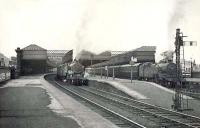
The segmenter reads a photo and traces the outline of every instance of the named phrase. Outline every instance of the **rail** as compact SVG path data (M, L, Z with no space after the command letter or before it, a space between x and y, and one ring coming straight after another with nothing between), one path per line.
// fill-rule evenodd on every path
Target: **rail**
M115 94L103 91L95 88L87 87L82 87L64 86L59 83L55 81L54 81L58 86L74 95L75 95L88 103L92 104L102 111L103 111L110 114L110 116L106 118L108 118L113 117L111 118L115 117L114 121L118 126L129 127L127 126L131 124L132 126L134 123L134 127L145 127L145 126L149 127L150 126L144 124L142 125L137 123L133 120L131 116L135 113L136 114L140 116L140 118L144 118L150 120L155 120L153 121L157 123L155 126L160 127L170 126L174 126L186 128L190 127L191 128L196 128L200 127L200 118L193 116L174 111L163 108L132 99ZM113 107L108 105L106 107L105 103L109 104L109 103L113 105ZM121 119L118 121L120 122L116 122L116 117ZM133 114L131 113L129 114L130 110Z
M59 87L63 90L68 94L69 94L74 98L85 102L82 102L85 104L86 103L92 106L93 110L95 106L95 109L99 109L96 111L101 111L100 115L104 116L112 122L118 126L122 128L128 127L139 128L147 128L142 125L138 124L138 123L131 120L111 110L87 98L82 96L76 92L72 90L70 90L70 89L63 86L59 83L55 81L53 81L57 84L55 85Z
M150 114L156 117L161 117L159 118L165 119L171 122L180 124L181 125L188 127L195 128L200 127L200 118L189 115L174 111L163 108L156 106L145 103L138 101L125 97L119 96L115 94L110 94L114 96L113 98L109 98L104 95L109 93L107 92L103 91L105 93L103 94L98 94L93 91L96 89L94 89L91 91L84 89L84 91L87 91L89 93L93 93L94 95L98 95L102 97L107 98L116 102L118 102L123 105L128 106L131 108L137 109ZM121 98L126 100L126 103L118 100L116 100L116 97ZM175 117L177 118L172 118L172 116ZM183 122L179 121L181 120L185 122ZM97 90L100 91L102 90ZM129 104L128 102L129 100ZM137 102L137 106L136 104ZM134 107L133 105L134 103ZM152 111L153 110L155 111Z

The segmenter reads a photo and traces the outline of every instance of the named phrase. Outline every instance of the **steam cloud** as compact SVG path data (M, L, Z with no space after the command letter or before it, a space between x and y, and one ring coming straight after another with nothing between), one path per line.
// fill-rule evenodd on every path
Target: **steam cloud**
M84 13L80 23L80 25L76 32L76 36L77 40L75 52L76 56L81 50L85 49L88 49L89 48L91 44L90 40L88 40L87 35L88 27L93 18L93 17L95 13L95 8L97 4L97 1L95 0L91 1L88 2L88 7L87 7L85 12Z
M187 0L175 0L174 3L173 11L170 17L168 24L168 33L169 41L168 39L169 43L169 49L172 49L174 45L173 43L173 46L171 42L174 42L175 34L175 30L180 27L181 27L181 26L183 22L183 21L187 20L185 18L186 13L185 15L186 12L185 9L188 2Z

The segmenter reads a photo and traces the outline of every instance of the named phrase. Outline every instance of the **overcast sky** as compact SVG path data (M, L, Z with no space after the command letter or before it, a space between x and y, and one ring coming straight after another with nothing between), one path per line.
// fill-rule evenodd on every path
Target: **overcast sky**
M36 44L48 50L58 49L65 50L74 49L75 54L83 49L89 50L93 52L98 53L107 50L130 50L145 45L157 46L157 54L156 58L159 59L158 54L165 50L174 50L174 43L175 29L179 26L185 35L190 37L184 40L194 40L200 43L200 1L198 0L0 0L0 52L8 56L16 55L14 50L18 47L23 48L30 44ZM200 49L200 44L196 47L186 47L185 50L186 58L192 58L197 60L195 61L200 63L199 51Z

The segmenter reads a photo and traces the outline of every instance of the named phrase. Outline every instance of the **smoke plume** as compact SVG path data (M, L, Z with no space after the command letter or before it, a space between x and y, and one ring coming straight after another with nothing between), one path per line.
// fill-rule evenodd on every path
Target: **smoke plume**
M87 33L89 25L93 18L95 14L95 8L97 4L97 1L95 0L91 1L89 1L85 11L83 14L83 18L82 16L79 27L76 32L76 39L77 39L75 52L76 56L80 51L84 49L88 49L90 47L91 43L89 39L86 37L88 36Z
M186 14L186 6L188 2L187 0L175 0L174 3L173 9L169 18L168 27L168 37L169 45L169 49L173 49L174 45L174 44L171 43L174 42L175 34L176 29L178 28L182 29L179 27L183 27L183 24L186 20L185 16Z

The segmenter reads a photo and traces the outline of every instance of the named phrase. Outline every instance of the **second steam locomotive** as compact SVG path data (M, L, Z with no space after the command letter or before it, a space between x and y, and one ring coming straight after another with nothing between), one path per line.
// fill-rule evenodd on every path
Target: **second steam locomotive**
M70 63L60 65L57 69L57 78L64 81L65 82L72 85L86 85L88 84L88 80L84 78L84 66L82 65L77 61L73 61L73 62L69 64Z

